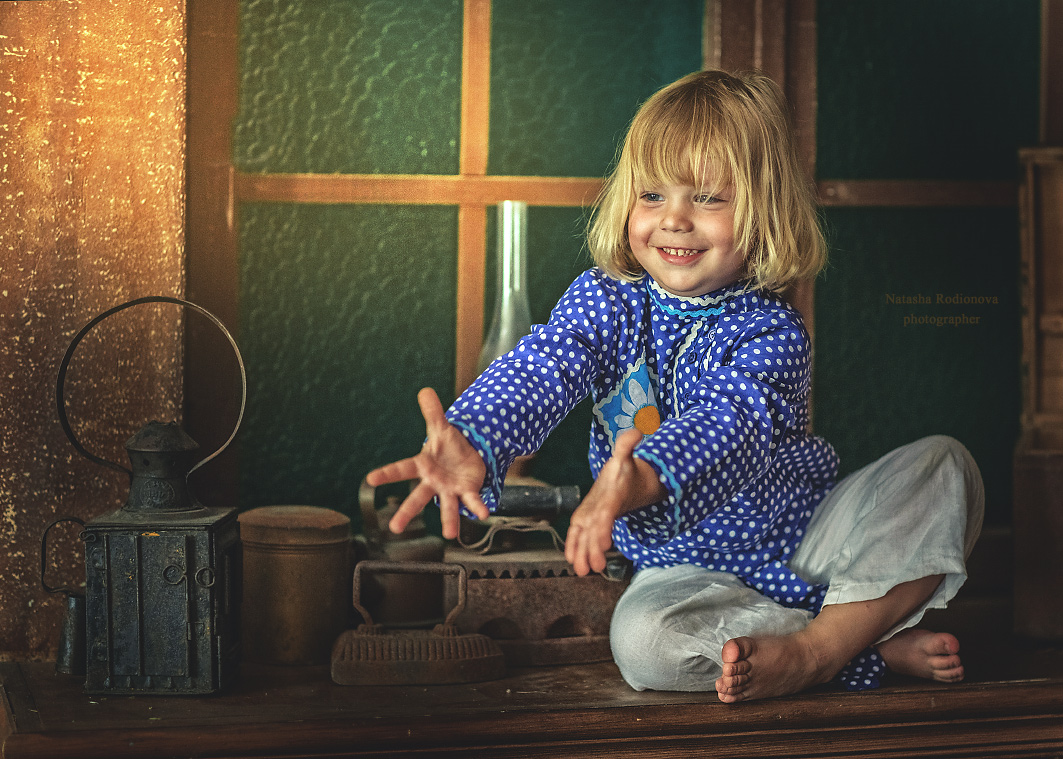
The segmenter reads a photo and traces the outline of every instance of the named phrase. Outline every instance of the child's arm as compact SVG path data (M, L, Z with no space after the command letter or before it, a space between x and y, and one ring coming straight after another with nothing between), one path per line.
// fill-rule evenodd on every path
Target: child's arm
M486 468L480 454L469 444L461 433L446 420L442 406L435 392L430 388L423 388L418 395L418 402L426 422L427 439L420 453L413 457L385 465L370 472L365 479L373 487L387 483L419 478L420 482L403 502L388 525L393 533L400 533L417 514L421 512L432 498L438 496L444 537L452 539L458 536L461 503L479 518L489 518L489 513L479 494L486 475Z
M605 553L612 544L613 522L620 516L663 499L668 495L656 471L646 462L633 456L634 449L643 437L637 430L628 430L617 438L613 455L602 468L594 484L571 518L565 546L566 559L572 564L578 576L584 576L591 571L602 572L606 565Z

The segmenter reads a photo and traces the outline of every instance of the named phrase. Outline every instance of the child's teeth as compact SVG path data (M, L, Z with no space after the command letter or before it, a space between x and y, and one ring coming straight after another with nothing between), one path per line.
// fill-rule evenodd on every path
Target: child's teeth
M662 250L671 255L678 256L691 256L695 255L699 251L693 250L682 249L666 248L662 248Z

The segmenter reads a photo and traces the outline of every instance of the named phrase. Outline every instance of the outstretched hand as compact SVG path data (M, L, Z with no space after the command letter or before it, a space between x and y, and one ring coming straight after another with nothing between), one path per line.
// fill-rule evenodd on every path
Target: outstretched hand
M573 566L577 576L583 576L592 571L603 572L606 566L606 553L612 545L612 531L615 520L621 515L662 499L665 491L652 467L644 461L633 456L634 449L643 438L639 430L631 429L617 437L612 456L602 468L594 484L571 518L565 546L566 560Z
M418 394L418 402L426 424L427 439L420 453L412 457L388 464L371 471L366 478L368 484L375 487L383 484L419 478L420 482L403 502L389 523L392 532L401 533L415 516L421 512L433 497L439 498L443 536L450 539L458 537L461 504L478 517L487 519L490 515L479 494L486 475L486 467L480 455L457 429L448 422L437 394L430 388L424 388Z

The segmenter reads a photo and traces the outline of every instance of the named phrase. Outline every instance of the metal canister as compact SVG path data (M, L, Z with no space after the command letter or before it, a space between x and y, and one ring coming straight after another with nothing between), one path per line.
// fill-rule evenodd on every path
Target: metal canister
M242 615L244 656L249 660L263 663L299 665L328 663L335 638L347 627L350 618L352 569L350 519L342 513L323 507L284 505L261 507L245 512L239 516L244 568Z

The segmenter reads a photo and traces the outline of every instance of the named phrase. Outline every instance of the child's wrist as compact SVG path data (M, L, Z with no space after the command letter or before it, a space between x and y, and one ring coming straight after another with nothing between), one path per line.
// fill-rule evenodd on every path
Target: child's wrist
M667 497L667 491L661 482L657 472L649 462L637 457L633 458L636 473L630 497L623 512L627 513L660 501Z

